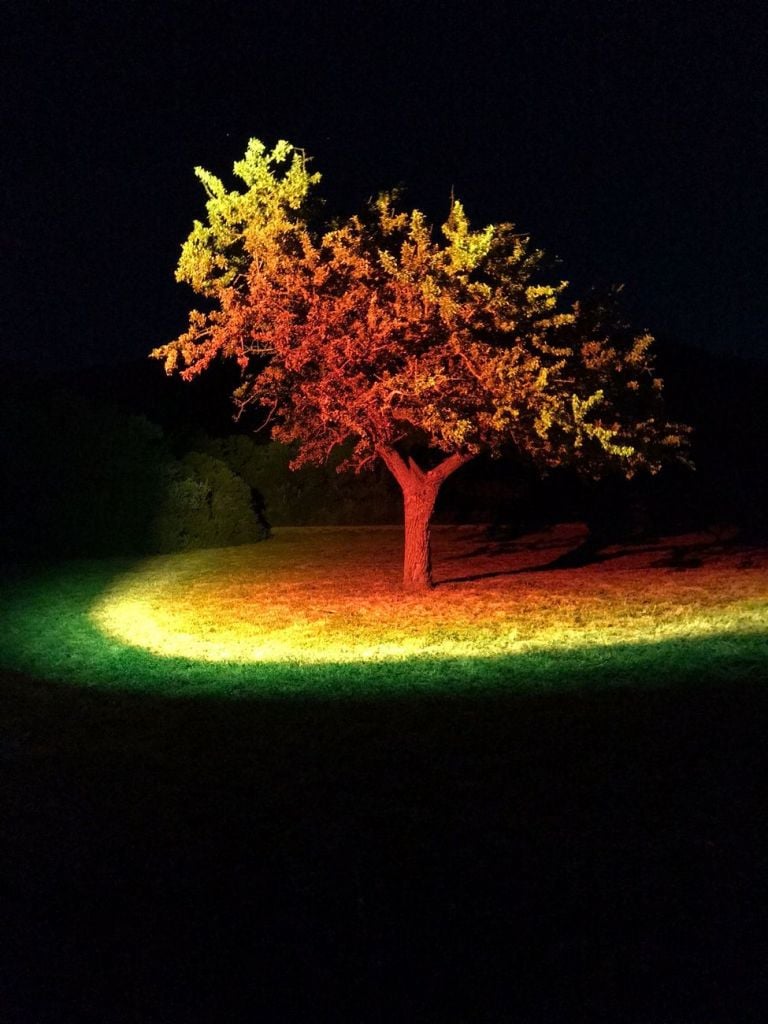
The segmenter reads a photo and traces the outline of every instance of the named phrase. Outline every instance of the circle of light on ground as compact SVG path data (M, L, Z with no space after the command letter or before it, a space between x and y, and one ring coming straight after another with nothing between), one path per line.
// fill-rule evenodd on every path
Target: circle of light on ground
M537 650L658 641L711 634L764 632L768 623L768 593L763 566L738 562L725 548L701 537L603 551L601 563L573 569L546 569L551 562L578 545L584 535L582 526L566 526L506 542L489 541L480 528L437 528L434 537L437 588L423 595L407 595L399 589L402 532L395 528L282 528L269 542L256 545L148 558L112 582L91 608L90 619L107 635L157 655L213 662L288 662L310 664L431 658L507 656ZM695 554L710 545L705 563Z

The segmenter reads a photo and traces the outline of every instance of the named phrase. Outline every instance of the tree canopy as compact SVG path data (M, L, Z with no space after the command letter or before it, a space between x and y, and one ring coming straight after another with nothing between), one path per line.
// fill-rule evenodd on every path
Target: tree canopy
M196 221L182 251L175 275L208 301L208 309L192 311L186 332L152 353L189 380L219 357L235 359L243 375L234 397L240 410L254 403L263 408L275 439L298 444L295 466L323 462L337 446L349 442L351 453L341 468L360 469L379 456L397 477L405 495L407 531L409 493L432 479L434 493L450 472L483 450L498 455L511 446L543 467L573 463L594 476L613 465L629 476L642 467L653 471L684 448L686 428L665 422L660 403L662 385L652 366L650 333L634 333L617 319L610 303L565 303L566 281L544 282L544 254L509 222L473 229L461 203L453 197L439 236L420 210L404 210L398 193L383 193L362 211L339 222L321 223L313 191L320 179L303 152L283 140L271 150L254 138L233 171L245 188L228 190L220 179L199 167L195 172L207 191L206 221ZM409 454L415 442L441 460L427 471Z

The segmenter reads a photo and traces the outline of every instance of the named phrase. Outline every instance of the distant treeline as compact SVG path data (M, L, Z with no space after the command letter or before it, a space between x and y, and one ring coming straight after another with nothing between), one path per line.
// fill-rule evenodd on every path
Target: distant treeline
M136 376L118 371L64 381L5 367L0 415L0 554L18 559L150 553L257 542L279 525L398 524L402 516L400 493L381 465L359 475L335 472L345 453L337 451L327 466L290 470L292 451L257 434L234 431L224 393L196 397L198 408L184 407L178 389L165 394L154 365L148 388L143 367ZM729 524L756 538L768 535L768 473L763 445L768 404L768 369L676 351L663 367L673 417L691 423L695 429L692 456L697 468L671 467L658 476L585 482L563 469L541 480L512 454L505 460L475 459L450 479L441 494L435 521L487 523L492 531L510 534L564 520L584 519L599 542L636 540L652 535Z

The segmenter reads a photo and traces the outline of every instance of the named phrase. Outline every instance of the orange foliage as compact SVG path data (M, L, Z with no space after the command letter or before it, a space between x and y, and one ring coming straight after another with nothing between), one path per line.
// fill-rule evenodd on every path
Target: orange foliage
M283 142L271 152L254 139L235 171L248 188L230 192L209 172L197 171L208 193L207 224L197 222L182 252L176 276L215 302L210 312L192 311L188 331L152 354L188 379L203 371L217 356L236 360L243 374L235 399L241 410L253 402L266 409L275 439L299 442L295 465L324 461L335 446L351 440L354 446L347 464L358 469L380 454L397 460L397 450L414 439L461 462L486 449L496 454L509 444L546 466L576 461L595 473L607 464L619 464L628 475L643 465L656 470L663 456L679 448L685 429L665 423L657 410L658 386L648 354L650 335L632 336L560 302L566 283L543 284L538 280L544 255L507 223L473 231L459 202L453 201L439 241L421 211L398 211L395 195L382 195L362 214L323 229L312 224L307 198L320 175L310 174L304 154Z

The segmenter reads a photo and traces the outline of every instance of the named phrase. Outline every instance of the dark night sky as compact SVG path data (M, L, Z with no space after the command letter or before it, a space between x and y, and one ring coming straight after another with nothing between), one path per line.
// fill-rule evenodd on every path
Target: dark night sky
M203 205L203 193L191 170L197 163L227 176L252 135L271 143L285 137L313 155L332 207L350 212L377 190L403 182L409 200L438 219L445 213L452 185L475 221L512 220L563 265L556 273L581 286L624 281L631 320L664 339L722 352L768 358L766 302L766 76L762 67L767 18L756 4L667 2L414 3L232 2L195 3L9 0L3 6L1 195L3 328L0 357L62 367L135 360L182 329L193 295L172 279L179 247Z

